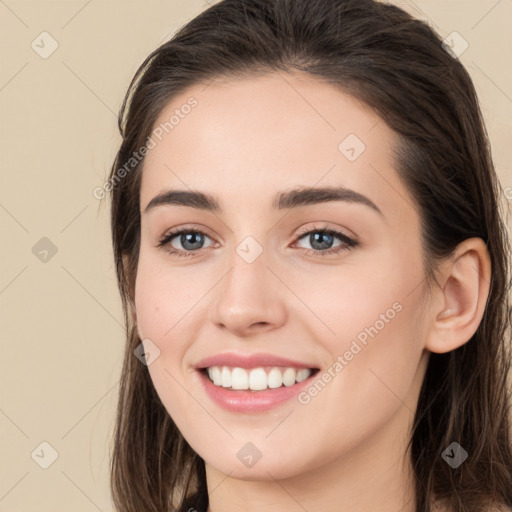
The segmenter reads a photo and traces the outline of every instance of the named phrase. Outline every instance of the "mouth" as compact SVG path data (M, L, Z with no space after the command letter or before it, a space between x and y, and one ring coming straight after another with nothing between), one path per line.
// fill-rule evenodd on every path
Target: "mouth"
M208 357L195 364L194 368L205 393L216 405L232 413L251 414L259 414L284 405L297 397L301 390L310 385L316 374L321 371L319 367L311 365L312 360L305 356L300 360L269 353L259 353L221 352Z
M252 368L248 368L225 366L210 366L199 370L211 383L221 388L232 391L249 391L256 392L293 386L311 377L320 371L318 368L302 368L278 366L263 366Z

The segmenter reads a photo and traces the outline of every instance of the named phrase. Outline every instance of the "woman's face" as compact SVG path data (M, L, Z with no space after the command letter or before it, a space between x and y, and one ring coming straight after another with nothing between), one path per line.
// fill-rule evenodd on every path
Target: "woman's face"
M135 308L139 335L150 355L148 369L159 397L187 441L212 470L243 479L287 478L338 463L387 455L396 459L410 426L426 364L424 309L426 305L419 218L409 193L399 179L390 153L396 136L375 113L345 93L305 75L273 74L258 78L220 81L193 87L171 101L157 120L143 170L141 189L141 239L135 295ZM183 191L189 194L152 201L167 191ZM170 230L184 229L186 233L175 235L159 246ZM207 194L210 202L195 198L191 194ZM209 367L214 383L210 382L204 367ZM332 193L313 193L328 187ZM301 195L292 191L310 189Z

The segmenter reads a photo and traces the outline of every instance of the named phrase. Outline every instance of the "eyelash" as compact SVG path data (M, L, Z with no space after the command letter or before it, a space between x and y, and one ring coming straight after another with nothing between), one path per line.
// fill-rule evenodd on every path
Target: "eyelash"
M321 232L336 237L345 244L333 249L322 251L312 249L310 250L306 249L306 251L310 251L315 255L323 256L327 255L338 254L344 251L348 251L358 246L358 242L350 238L345 234L330 228L323 226L323 227L311 229L298 235L295 242L299 241L307 235ZM166 252L171 255L175 255L179 257L189 257L194 256L200 251L183 251L174 249L169 247L171 241L178 236L184 233L190 234L190 233L203 235L209 238L208 234L201 230L184 227L172 230L163 235L156 246L160 248L165 248Z

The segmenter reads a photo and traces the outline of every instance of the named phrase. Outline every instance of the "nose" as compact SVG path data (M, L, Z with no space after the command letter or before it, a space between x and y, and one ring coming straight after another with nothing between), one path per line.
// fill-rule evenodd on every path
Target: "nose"
M215 325L241 337L272 330L280 327L286 321L286 310L284 302L284 286L276 276L276 270L268 268L264 252L252 263L247 262L235 252L232 262L231 268L216 288L216 300L214 305L211 309L211 319Z

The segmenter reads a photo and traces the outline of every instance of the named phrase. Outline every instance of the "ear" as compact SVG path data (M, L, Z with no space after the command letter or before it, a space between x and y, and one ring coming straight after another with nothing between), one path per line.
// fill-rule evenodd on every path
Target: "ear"
M436 297L431 303L431 324L427 337L425 347L432 352L439 353L446 353L459 347L471 339L481 322L485 309L490 289L491 269L490 257L485 242L480 238L472 238L466 240L457 246L452 256L440 266L438 280L441 288L435 293Z

